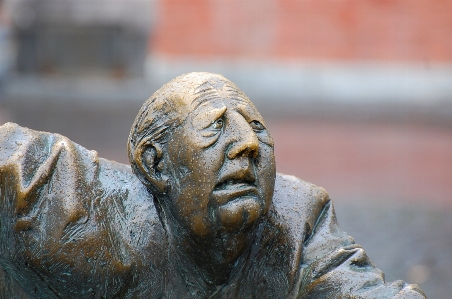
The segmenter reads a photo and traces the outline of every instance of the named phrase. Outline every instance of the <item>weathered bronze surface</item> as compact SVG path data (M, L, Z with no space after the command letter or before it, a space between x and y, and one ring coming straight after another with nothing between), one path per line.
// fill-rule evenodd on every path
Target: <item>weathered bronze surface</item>
M141 108L130 132L128 149L131 167L100 158L95 151L90 151L60 135L34 131L8 122L0 128L0 257L0 298L426 298L418 287L400 281L386 283L381 272L370 261L361 247L338 227L332 203L323 189L294 177L276 173L272 139L261 116L247 97L231 82L219 75L207 73L191 73L176 78L159 89Z

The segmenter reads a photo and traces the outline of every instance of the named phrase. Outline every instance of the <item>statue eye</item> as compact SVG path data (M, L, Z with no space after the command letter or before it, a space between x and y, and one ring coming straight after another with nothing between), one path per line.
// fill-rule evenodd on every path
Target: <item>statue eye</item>
M222 118L220 118L212 122L212 125L211 123L210 128L214 129L215 130L219 130L223 128L224 124L224 122Z
M255 120L250 122L250 125L254 131L258 132L263 130L266 128L258 121Z

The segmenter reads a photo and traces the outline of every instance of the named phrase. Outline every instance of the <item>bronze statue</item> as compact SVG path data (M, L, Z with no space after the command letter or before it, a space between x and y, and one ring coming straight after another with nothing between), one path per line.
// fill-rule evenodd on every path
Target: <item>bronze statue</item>
M370 261L361 247L338 227L332 203L324 189L291 176L276 174L272 139L261 116L248 98L230 81L219 75L207 73L192 73L176 78L159 89L141 108L130 132L128 149L131 167L100 158L95 151L90 151L60 135L34 131L11 123L4 124L0 130L0 266L4 270L0 285L0 298L426 298L417 285L409 285L401 281L386 283L381 272Z

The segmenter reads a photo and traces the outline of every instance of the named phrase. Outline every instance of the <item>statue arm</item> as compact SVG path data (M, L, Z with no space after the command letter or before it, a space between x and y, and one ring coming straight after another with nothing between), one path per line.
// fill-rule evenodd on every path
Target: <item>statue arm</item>
M1 195L3 207L8 207L17 222L14 227L16 232L27 230L28 223L37 217L36 213L43 200L61 200L61 209L57 214L69 223L62 223L60 228L57 223L53 223L52 231L48 233L59 235L67 224L88 216L86 206L88 197L83 195L89 187L96 174L97 155L93 152L88 151L61 135L35 131L10 123L0 126L0 165L3 191Z
M128 287L121 278L127 276L131 265L129 254L117 251L119 246L123 252L127 247L121 243L121 236L115 236L110 233L116 222L113 215L118 215L111 212L108 205L103 202L107 192L99 181L100 164L96 152L87 150L61 135L35 131L8 122L0 128L0 266L29 293L46 298L81 296L85 298L95 297L100 294L111 295L121 291L122 287ZM122 168L116 172L123 172Z
M361 247L354 243L353 239L339 228L331 201L326 200L311 233L304 242L302 273L302 280L299 298L414 298L427 298L417 285L410 285L402 281L397 281L390 283L385 282L383 272L375 267Z

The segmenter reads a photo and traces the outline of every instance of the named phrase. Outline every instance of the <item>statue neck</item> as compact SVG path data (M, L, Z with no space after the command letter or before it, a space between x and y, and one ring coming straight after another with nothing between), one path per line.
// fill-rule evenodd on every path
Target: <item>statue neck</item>
M189 274L195 269L199 272L196 276L201 277L206 284L215 285L220 285L227 281L232 274L240 270L246 262L246 258L249 254L249 249L252 243L256 230L233 232L218 232L212 236L199 236L195 235L181 225L173 216L169 208L162 206L157 199L155 202L162 223L167 233L171 254L176 255L181 262L178 267L187 268Z
M206 284L215 285L220 285L227 281L231 275L242 268L249 253L250 246L254 237L254 231L234 233L227 232L225 233L219 233L215 236L203 237L194 236L185 229L165 210L160 209L159 213L163 225L167 233L171 254L176 255L181 262L178 266L183 268L187 268L188 273L192 273L194 268L199 273L195 276L201 277Z
M174 226L170 225L171 231L169 238L170 246L175 249L176 253L181 259L186 261L185 265L190 269L196 268L205 283L213 285L220 285L227 281L236 268L241 268L246 260L244 257L248 255L251 242L249 235L241 233L236 235L229 233L214 237L200 238L184 233L180 234L180 230L174 230Z

